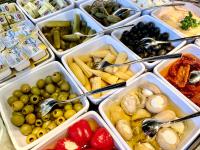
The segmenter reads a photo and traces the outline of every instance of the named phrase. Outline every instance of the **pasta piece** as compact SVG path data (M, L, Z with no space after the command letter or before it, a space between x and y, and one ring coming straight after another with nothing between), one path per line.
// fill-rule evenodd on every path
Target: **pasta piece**
M131 77L135 74L130 70L128 70L127 72L126 70L126 74L130 76Z
M86 79L85 81L86 78L80 67L75 63L71 63L70 65L69 63L69 66L72 71L77 78L82 84L84 86L86 83Z
M94 74L89 70L91 70L82 60L77 57L74 57L74 60L82 70L87 77L88 78L89 78Z
M101 81L101 87L105 87L109 85L108 84L102 80ZM101 96L102 96L108 93L110 91L103 91L105 92L101 92Z
M127 58L127 54L123 52L122 52L118 53L118 54L114 64L120 64L126 62ZM114 73L118 71L119 67L113 67L113 71Z
M107 67L103 70L108 73L113 74L113 67Z
M87 62L87 66L90 68L93 68L94 64L92 61L91 62Z
M125 65L118 67L118 69L119 71L124 72L128 71L130 65ZM126 60L127 63L129 60Z
M110 84L116 84L116 83L118 79L118 77L114 75L108 74L110 73L103 72L99 70L91 70L93 74L95 74L97 76L103 78L101 79Z
M90 79L92 87L92 90L95 90L101 88L101 83L102 85L101 81L101 77L95 77ZM102 95L99 93L95 94L93 94L94 99L95 98L98 98Z
M125 80L121 79L120 79L116 82L118 83L125 82Z
M88 62L92 62L92 58L88 55L83 55L79 56L79 59L86 63Z
M118 71L114 74L121 79L126 80L127 80L131 77L124 72Z

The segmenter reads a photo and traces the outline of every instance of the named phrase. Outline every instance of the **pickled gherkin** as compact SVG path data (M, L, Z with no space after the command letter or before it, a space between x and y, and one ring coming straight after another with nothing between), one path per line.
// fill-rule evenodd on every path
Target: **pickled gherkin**
M66 50L74 47L90 39L92 38L90 37L82 37L76 34L73 33L78 32L79 32L86 35L90 35L96 33L96 31L92 29L88 26L86 21L78 14L75 14L73 20L69 21L50 21L44 24L42 31L46 38L49 42L58 52L62 52Z

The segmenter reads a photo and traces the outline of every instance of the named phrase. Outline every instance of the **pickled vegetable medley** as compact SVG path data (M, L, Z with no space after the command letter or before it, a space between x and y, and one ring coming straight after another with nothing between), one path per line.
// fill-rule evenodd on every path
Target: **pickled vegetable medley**
M83 34L87 35L94 34L96 31L89 27L85 21L86 20L81 19L81 16L77 14L74 15L74 20L72 21L50 21L46 23L42 29L42 31L47 39L54 47L54 48L60 52L62 52L66 50L74 47L77 45L90 39L92 37L80 37L80 36L73 33L77 32L81 32Z
M36 85L31 87L29 84L22 84L20 88L14 91L12 95L8 99L8 103L12 108L13 112L11 118L11 122L16 126L20 128L21 133L25 136L27 136L26 141L28 144L34 141L58 126L75 114L84 107L79 100L73 103L69 103L64 105L62 104L54 107L52 111L45 116L41 116L40 107L41 102L48 98L53 98L59 101L66 100L77 96L72 90L68 82L64 78L60 72L55 72L52 76L48 76L44 79L39 79L36 84Z
M132 90L127 94L121 98L114 101L107 105L106 110L107 115L110 120L117 130L122 137L128 144L133 150L155 150L159 149L170 150L175 150L177 147L185 130L185 126L182 122L180 123L172 124L169 126L165 126L160 129L155 137L151 138L147 137L143 132L141 126L142 128L142 121L146 118L152 118L156 119L160 121L169 121L177 118L180 112L173 105L168 97L160 91L160 89L155 85L151 83L145 83L140 86Z
M106 128L99 126L95 120L93 119L82 119L80 120L69 127L66 133L67 133L67 136L63 138L62 138L57 141L54 149L57 150L95 150L113 150L115 149L114 142L113 138L107 130Z
M114 64L119 64L128 61L128 57L126 53L122 52L117 53L113 47L109 45L105 45L105 46L95 51L91 51L90 53L83 55L71 57L70 56L67 60L68 65L74 74L84 87L89 91L101 88L107 86L111 84L115 84L121 82L123 82L127 80L133 76L133 72L129 69L129 65L118 67L107 67L103 70L96 70L96 66L103 61L107 61ZM93 97L98 98L105 94L105 92L101 92L103 93L94 94Z
M162 41L169 40L169 33L165 32L161 33L160 28L155 25L155 23L151 22L143 23L145 22L139 22L138 24L133 27L132 27L130 31L124 31L120 39L121 42L131 49L131 50L142 58L143 58L160 55L164 55L170 52L174 48L173 45L169 44L163 44L152 46L147 48L144 46L145 42L149 42L147 41L146 40L143 44L141 41L142 38L148 37L153 38L153 39Z
M173 85L179 90L192 101L199 106L200 106L200 84L199 82L195 84L190 84L188 81L190 76L190 72L194 70L200 70L200 59L191 54L184 54L182 57L169 66L170 67L165 70L161 71L161 74Z
M105 26L109 26L116 23L121 21L128 17L129 17L130 13L129 12L125 13L123 13L119 16L111 15L120 8L122 7L121 5L116 2L118 1L112 0L103 1L99 0L95 0L93 3L93 4L87 6L86 5L84 9L95 19L103 25Z

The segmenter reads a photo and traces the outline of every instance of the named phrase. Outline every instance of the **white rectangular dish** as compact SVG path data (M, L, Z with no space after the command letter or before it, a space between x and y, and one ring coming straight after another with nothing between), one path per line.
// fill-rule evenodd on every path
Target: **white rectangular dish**
M136 58L136 56L128 49L121 44L119 43L111 37L107 35L104 36L93 40L83 45L79 48L77 48L72 52L67 54L62 57L62 62L67 70L77 83L79 86L83 91L84 92L88 92L86 89L77 78L71 70L68 65L66 61L68 57L75 56L88 53L89 52L97 50L105 45L110 45L118 52L123 52L127 53L129 61L130 60L135 60ZM145 70L145 68L143 64L141 63L137 64L130 65L130 70L134 72L134 75L128 80L126 81L128 82L132 80L142 74ZM98 104L104 99L110 95L117 90L112 90L108 92L108 93L97 99L92 96L89 96L90 101L94 104Z
M163 80L174 90L181 95L183 95L192 106L198 110L200 110L200 108L185 96L177 89L164 78L160 73L160 71L167 67L171 64L177 60L177 59L173 60L168 60L164 61L158 65L154 68L154 73ZM189 53L199 58L200 60L200 47L197 46L193 44L188 44L190 45L187 45L176 52L177 53Z
M126 150L131 150L131 149L116 129L107 116L105 112L106 106L107 106L113 102L115 102L131 91L133 89L139 86L144 83L152 83L156 85L164 94L166 94L175 106L180 109L183 114L190 114L196 112L196 111L185 99L181 94L177 93L170 87L164 82L152 73L145 73L131 82L128 87L127 87L116 92L111 96L102 102L99 107L100 114L101 114L103 118L111 129L116 135L123 144L125 146ZM187 149L187 148L199 134L200 132L200 126L199 121L200 123L200 118L195 118L188 121L187 122L186 126L187 124L188 129L183 136L180 143L177 148L179 150L183 150Z
M22 0L18 0L16 1L21 10L25 13L23 14L27 14L26 15L30 20L36 24L37 23L44 20L50 18L48 17L54 16L58 14L74 8L74 4L73 0L65 0L70 3L69 4L67 7L66 7L62 9L56 11L56 12L37 18L34 18L30 15L28 13L23 7L22 4Z
M88 0L73 0L77 7L79 7L81 3L83 3L87 1L90 1Z
M96 0L91 0L86 2L85 2L80 5L80 9L85 13L91 17L94 21L104 29L106 30L117 26L123 25L140 16L139 8L131 2L128 0L117 0L117 1L122 7L129 8L133 9L139 11L134 14L132 13L130 14L132 15L123 20L119 22L112 25L108 26L107 27L103 25L95 19L83 8L86 8L84 7L88 5L92 5L92 3Z
M33 70L22 77L8 84L2 88L0 89L0 93L5 93L0 95L0 100L1 98L0 105L0 109L2 117L7 128L9 134L14 145L17 150L27 150L31 148L41 142L49 136L49 134L53 134L53 135L59 131L73 120L79 116L87 111L89 107L89 103L87 99L85 98L81 99L81 101L84 107L78 112L73 116L62 124L40 138L33 142L29 144L26 143L26 137L22 135L19 129L11 123L10 119L12 112L11 108L8 104L7 102L7 98L12 94L13 90L18 89L23 83L27 83L31 85L36 84L36 81L47 76L52 74L57 71L61 72L64 76L64 78L68 81L71 86L73 91L78 94L82 94L81 90L64 68L60 63L55 61L47 64L46 65L39 68Z
M39 38L42 42L43 43L46 45L49 57L47 60L43 61L42 61L37 65L36 65L33 69L38 68L39 68L44 65L55 60L55 56L51 49L50 49L44 39L39 35L38 36ZM32 70L32 68L28 68L26 69L16 73L16 76L13 77L5 81L4 80L1 82L0 83L0 87L2 87L11 82L30 72L32 71Z
M76 119L77 120L72 121L72 122L61 129L60 130L60 131L55 134L48 135L50 136L31 150L41 150L54 148L55 145L57 140L60 138L65 136L66 134L67 129L72 125L82 119L93 119L97 122L99 126L106 128L109 132L114 140L115 144L114 142L116 148L120 150L125 150L123 146L122 148L122 145L114 134L104 121L97 113L93 111L90 111L81 116Z
M49 46L58 57L64 56L63 55L75 50L77 48L81 47L82 43L70 49L66 50L62 52L57 51L50 43L46 38L42 32L41 30L43 26L44 26L46 22L51 21L72 21L74 17L74 14L78 14L81 15L82 18L87 22L88 26L89 26L97 32L98 32L102 31L101 27L96 24L94 20L92 20L89 16L84 13L79 9L75 9L68 11L60 13L60 14L53 16L45 20L38 23L37 26L41 35L48 44ZM87 42L91 40L91 39L87 41L85 42ZM98 37L97 35L96 37Z
M151 16L155 18L161 22L162 23L168 26L171 30L175 30L180 36L184 37L188 37L189 36L183 33L177 29L176 29L173 27L169 25L164 21L162 20L158 17L157 16L156 14L159 12L164 11L168 11L168 8L167 7L163 8L165 7L161 8L159 8L154 10L153 12L152 10ZM200 11L199 7L198 7L191 3L187 2L181 2L182 3L186 4L183 6L190 11L193 12L200 17ZM180 1L176 1L178 2L180 3ZM177 23L176 21L175 23Z
M135 25L140 22L146 22L144 23L151 22L155 23L156 26L160 28L161 33L165 32L169 33L169 39L174 39L182 37L176 33L176 32L172 30L167 26L164 24L163 24L158 20L150 16L146 15L142 16L128 23L129 24L133 24ZM122 43L124 45L120 40L121 37L124 31L130 31L131 29L131 27L128 28L122 29L121 29L113 31L111 35L118 41ZM186 44L186 41L182 41L184 42L175 42L172 44L175 48L171 51L170 52L169 54L171 54L175 52ZM147 69L151 69L159 63L161 61L156 61L151 63L145 62L144 63ZM140 59L142 58L137 55L137 58ZM133 51L132 53L134 53Z

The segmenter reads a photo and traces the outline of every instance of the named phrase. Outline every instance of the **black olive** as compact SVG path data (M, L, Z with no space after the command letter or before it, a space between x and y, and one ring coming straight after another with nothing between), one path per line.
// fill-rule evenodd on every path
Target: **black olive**
M142 22L139 22L137 25L138 29L143 29L145 26L146 25Z
M125 37L129 35L129 32L128 31L124 31L122 35L122 36L126 36Z
M158 55L164 55L168 52L164 49L162 49L158 51Z
M138 30L137 26L133 26L130 31L131 32L136 33Z
M162 45L155 45L154 47L153 45L153 50L157 51L161 49L162 47Z
M146 24L146 27L149 29L151 29L155 27L155 24L152 22L150 22Z
M154 36L158 36L160 33L160 29L157 27L155 27L153 31L154 35Z
M160 36L160 40L164 40L164 41L169 39L169 34L166 32L162 33Z
M142 53L143 51L144 50L140 47L136 48L135 52L136 50L136 53Z

